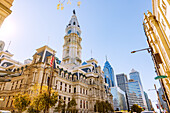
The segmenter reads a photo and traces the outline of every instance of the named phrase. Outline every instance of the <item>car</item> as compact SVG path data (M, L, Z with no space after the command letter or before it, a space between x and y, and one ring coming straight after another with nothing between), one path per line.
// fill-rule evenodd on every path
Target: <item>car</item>
M153 111L143 111L140 113L156 113Z
M12 113L10 111L2 110L0 110L0 113Z

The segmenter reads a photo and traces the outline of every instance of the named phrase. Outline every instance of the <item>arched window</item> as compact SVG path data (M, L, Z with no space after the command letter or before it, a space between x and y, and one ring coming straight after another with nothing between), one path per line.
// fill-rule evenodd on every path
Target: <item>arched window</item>
M74 25L77 23L73 22L73 26Z
M71 30L69 30L68 33L69 35L71 32Z
M91 82L92 82L90 78L90 84L91 86Z

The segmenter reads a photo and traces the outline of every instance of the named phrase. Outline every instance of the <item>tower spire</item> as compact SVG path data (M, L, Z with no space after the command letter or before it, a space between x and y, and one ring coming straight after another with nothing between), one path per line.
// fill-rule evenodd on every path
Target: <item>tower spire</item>
M75 10L74 8L73 12L74 16L76 14Z
M106 57L106 61L108 61L107 58L107 54Z
M73 68L73 67L81 64L81 48L82 50L81 43L81 33L80 26L78 22L78 20L75 14L76 14L74 9L73 12L73 14L70 21L69 22L69 23L66 28L66 34L64 38L64 42L65 42L63 46L63 51L62 62L61 64L65 66L67 68Z

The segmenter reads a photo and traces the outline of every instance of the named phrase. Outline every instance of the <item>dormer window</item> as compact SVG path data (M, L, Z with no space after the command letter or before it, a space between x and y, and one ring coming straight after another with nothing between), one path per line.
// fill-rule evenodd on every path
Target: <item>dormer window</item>
M71 30L69 30L68 33L69 35L71 32Z

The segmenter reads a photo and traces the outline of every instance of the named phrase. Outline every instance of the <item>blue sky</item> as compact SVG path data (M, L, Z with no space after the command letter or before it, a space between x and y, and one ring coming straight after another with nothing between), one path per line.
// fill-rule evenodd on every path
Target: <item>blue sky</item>
M0 30L0 39L6 42L6 49L8 44L11 40L11 44L9 48L9 51L14 54L13 58L22 62L26 59L31 58L36 51L34 50L47 44L48 37L50 37L49 46L57 51L57 55L61 60L62 56L62 46L64 42L65 29L72 15L72 10L75 9L78 20L81 28L82 34L82 61L90 59L92 49L92 57L96 59L103 68L104 63L106 60L105 56L107 55L108 59L112 66L114 70L115 74L124 73L128 75L132 68L140 72L141 77L144 89L148 94L151 99L155 102L156 98L156 94L153 90L148 92L148 89L154 89L153 83L159 85L158 81L154 80L155 75L153 63L150 55L145 51L133 54L129 53L133 50L140 49L148 47L145 36L143 30L142 24L143 18L143 13L148 10L152 11L151 8L151 0L85 0L81 0L81 6L77 8L77 0L72 0L72 5L67 5L65 1L64 6L64 10L57 10L57 5L60 0L15 0L13 4L12 10L12 14L5 20Z

